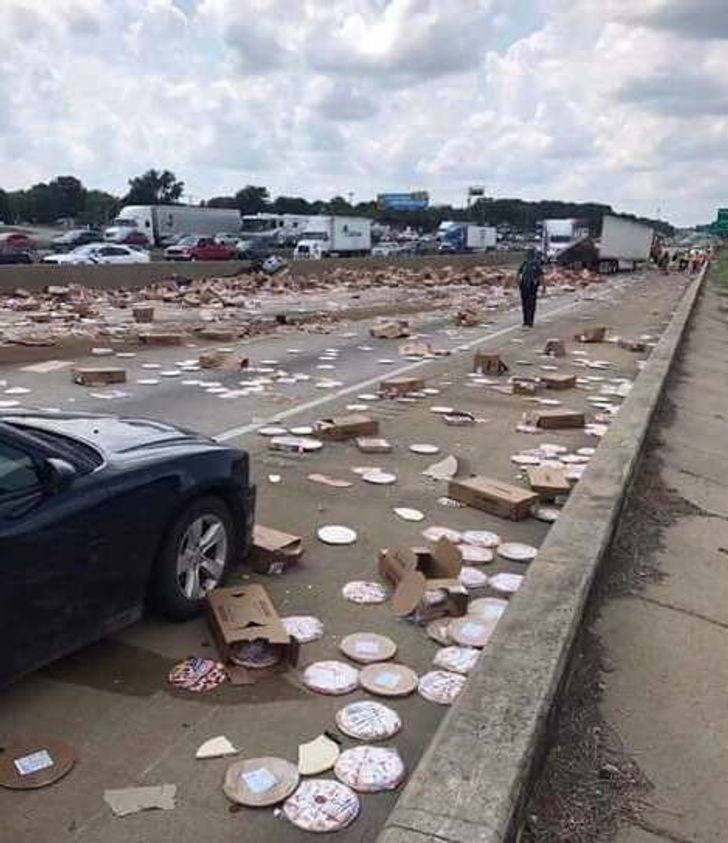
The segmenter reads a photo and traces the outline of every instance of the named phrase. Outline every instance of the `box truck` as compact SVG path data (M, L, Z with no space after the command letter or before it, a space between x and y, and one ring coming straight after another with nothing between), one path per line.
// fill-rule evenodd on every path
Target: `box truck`
M451 222L440 226L438 233L440 243L439 252L462 253L484 251L496 248L497 234L495 227L478 225L467 223Z
M579 268L589 268L604 273L610 273L625 269L629 270L636 269L638 265L650 260L654 237L654 230L651 226L627 218L608 215L603 217L600 237L596 240L589 237L585 237L560 253L557 258L558 263L565 266Z
M123 242L131 231L142 232L153 245L164 245L173 236L185 234L189 235L212 236L221 232L238 233L241 225L241 217L238 210L178 205L155 205L149 206L134 205L123 207L118 215L104 231L104 240L112 242Z
M371 250L371 220L367 218L336 216L314 216L309 218L306 229L294 250L294 259L313 259L331 256L351 256L368 255Z

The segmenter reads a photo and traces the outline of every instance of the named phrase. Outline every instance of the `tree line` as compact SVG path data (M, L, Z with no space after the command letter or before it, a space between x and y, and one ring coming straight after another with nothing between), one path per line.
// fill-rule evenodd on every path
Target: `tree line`
M353 203L341 196L312 201L296 196L271 197L266 186L247 185L232 195L213 197L198 203L203 206L238 209L243 215L264 212L299 214L331 214L364 216L381 223L399 227L408 226L426 232L434 231L443 220L456 220L503 226L519 232L535 232L540 220L555 218L578 218L586 221L593 235L599 233L602 216L615 213L610 205L595 203L576 203L551 200L529 201L513 198L480 197L467 208L457 208L450 205L434 205L419 211L392 210L380 206L375 200ZM0 190L0 221L9 224L52 224L63 219L72 219L78 225L103 225L109 222L124 205L180 204L186 186L171 171L152 169L129 180L127 193L120 198L104 191L86 188L75 176L59 176L46 183L39 183L25 190L9 191ZM669 223L628 214L621 214L653 226L669 236L674 231Z

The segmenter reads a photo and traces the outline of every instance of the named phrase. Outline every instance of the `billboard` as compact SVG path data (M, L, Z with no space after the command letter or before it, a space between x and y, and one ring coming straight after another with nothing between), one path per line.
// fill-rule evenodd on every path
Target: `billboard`
M417 211L424 210L428 207L429 201L429 195L427 191L417 191L408 193L394 193L378 194L377 199L378 207L383 210L404 211Z
M472 186L468 188L468 197L484 197L484 188L481 186Z

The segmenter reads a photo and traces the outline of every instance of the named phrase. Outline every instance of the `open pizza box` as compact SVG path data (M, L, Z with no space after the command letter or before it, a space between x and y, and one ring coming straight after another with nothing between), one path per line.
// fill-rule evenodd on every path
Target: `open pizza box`
M413 616L418 623L426 623L441 616L461 616L467 613L469 599L468 592L457 579L462 566L462 557L456 546L445 538L441 539L431 547L382 549L379 556L379 572L381 577L394 588L391 604L393 611L398 617ZM442 590L446 596L442 602L432 603L427 599L427 593Z
M209 624L214 634L219 651L233 684L253 684L259 679L284 671L298 664L299 645L296 639L287 632L265 588L257 583L244 586L214 589L206 596L206 605ZM282 647L282 657L274 667L249 669L232 663L230 658L236 644L261 640Z

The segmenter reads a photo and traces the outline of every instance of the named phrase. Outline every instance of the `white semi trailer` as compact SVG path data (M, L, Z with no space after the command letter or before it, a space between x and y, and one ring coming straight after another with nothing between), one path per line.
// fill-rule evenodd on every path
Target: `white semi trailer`
M123 242L131 230L143 233L153 245L161 245L170 237L183 234L209 236L222 232L235 233L239 232L241 224L240 212L235 209L227 209L179 205L155 205L149 206L134 205L123 207L118 215L104 232L104 240L112 242Z

